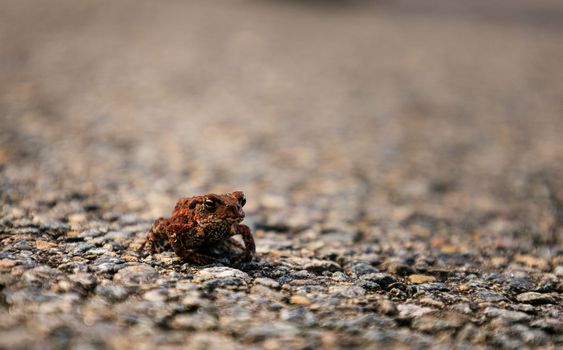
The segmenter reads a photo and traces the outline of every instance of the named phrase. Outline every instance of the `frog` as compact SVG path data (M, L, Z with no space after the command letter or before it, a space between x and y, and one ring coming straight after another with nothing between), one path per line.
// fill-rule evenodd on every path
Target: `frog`
M140 250L143 255L147 256L151 254L172 250L180 259L201 265L211 264L221 260L205 253L216 246L223 245L236 247L243 252L228 259L231 263L251 262L256 253L255 242L250 229L247 225L241 223L245 217L244 207L246 203L246 197L242 191L235 191L230 193L222 194L209 193L204 195L182 198L178 200L171 215L167 218L160 217L154 221ZM244 245L232 237L240 234Z

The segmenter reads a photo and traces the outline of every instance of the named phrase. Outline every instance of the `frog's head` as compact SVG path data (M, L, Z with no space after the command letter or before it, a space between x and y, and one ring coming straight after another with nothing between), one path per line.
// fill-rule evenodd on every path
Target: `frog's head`
M199 225L203 227L213 224L230 224L239 223L244 219L245 214L242 208L245 204L246 200L243 192L239 191L221 195L213 194L207 194L203 196L193 197L188 203L189 209L193 212L193 216Z

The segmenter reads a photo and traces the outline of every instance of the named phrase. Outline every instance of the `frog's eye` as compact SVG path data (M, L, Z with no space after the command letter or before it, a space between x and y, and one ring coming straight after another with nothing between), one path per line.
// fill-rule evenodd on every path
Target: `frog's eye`
M204 198L203 204L206 210L211 212L214 211L215 211L217 205L216 202L211 199L207 198L205 200Z
M241 206L241 207L245 207L244 206L246 203L246 199L243 195L240 199L239 197L239 202Z

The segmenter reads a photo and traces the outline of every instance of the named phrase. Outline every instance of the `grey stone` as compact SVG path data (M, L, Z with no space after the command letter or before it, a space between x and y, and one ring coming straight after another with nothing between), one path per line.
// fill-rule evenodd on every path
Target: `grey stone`
M360 277L361 279L371 281L376 283L381 286L381 287L386 288L393 283L397 281L394 277L388 274L384 273L369 273L371 274L367 274Z
M507 301L506 297L496 292L485 290L487 291L480 291L475 294L477 298L478 298L484 301L490 302L494 302Z
M262 285L273 289L278 289L280 288L280 284L276 281L272 279L268 278L257 278L254 280L254 284Z
M328 291L332 294L334 294L347 298L356 298L364 296L366 294L366 290L363 288L356 286L352 286L339 285L335 286L331 286Z
M204 281L206 280L217 279L232 278L236 278L244 280L249 280L248 274L242 271L233 268L227 267L213 267L209 268L206 268L199 271L196 275L197 278Z
M550 295L533 292L528 292L520 294L519 293L516 298L519 302L533 304L551 304L555 303L555 298Z
M136 265L123 268L116 273L113 279L116 284L120 284L126 287L131 287L136 288L142 286L149 286L157 279L158 275L157 271L153 268L149 266L143 265Z
M517 322L527 321L531 319L531 317L525 313L517 311L513 311L492 307L488 307L484 310L484 314L489 317L499 317L504 320L510 323Z

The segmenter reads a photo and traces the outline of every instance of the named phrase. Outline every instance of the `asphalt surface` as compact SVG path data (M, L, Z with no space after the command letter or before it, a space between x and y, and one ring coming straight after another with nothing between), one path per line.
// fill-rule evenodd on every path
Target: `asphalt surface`
M291 348L461 347L556 348L563 346L563 245L563 4L559 1L252 1L54 1L0 1L0 349ZM171 252L144 258L135 253L155 217L169 215L178 198L211 192L220 193L243 190L248 200L245 222L253 229L258 251L254 262L235 266L195 266L181 261Z

